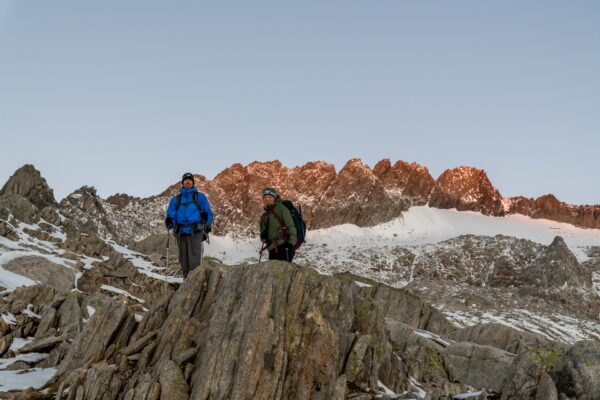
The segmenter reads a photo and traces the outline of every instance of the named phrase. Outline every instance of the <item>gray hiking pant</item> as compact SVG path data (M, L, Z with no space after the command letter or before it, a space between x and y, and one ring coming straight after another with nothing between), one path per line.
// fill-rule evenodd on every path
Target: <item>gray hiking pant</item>
M202 242L203 234L194 234L192 235L182 235L178 237L179 262L181 266L184 278L194 269L201 264L203 253L203 244Z

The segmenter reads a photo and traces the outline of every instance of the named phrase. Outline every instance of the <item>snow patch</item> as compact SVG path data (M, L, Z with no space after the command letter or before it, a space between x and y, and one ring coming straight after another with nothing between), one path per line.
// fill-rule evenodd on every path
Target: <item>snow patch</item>
M2 317L5 322L10 325L16 325L17 323L17 321L14 315L9 312L7 312L2 314Z
M26 338L14 338L12 343L9 349L15 352L19 351L20 349L33 341L34 339L33 337L30 337Z
M467 399L480 396L483 392L484 391L479 391L477 392L471 392L460 394L453 396L454 399Z
M128 292L122 289L114 287L114 286L104 284L99 287L103 290L104 290L122 295L132 299L144 305L145 301L145 300L134 296L132 295Z
M462 328L479 324L492 323L499 323L507 326L519 331L524 331L538 334L550 340L571 344L581 340L593 339L600 340L600 323L589 320L582 320L557 313L550 315L545 315L539 314L523 309L514 309L507 311L488 311L481 313L476 311L472 312L458 311L450 311L446 309L440 309L447 319Z
M28 353L24 354L20 354L15 357L6 359L0 359L0 371L5 369L16 362L21 361L29 363L34 363L45 359L50 355L46 353Z
M165 281L171 283L182 283L184 278L162 274L156 271L164 271L165 267L159 267L147 260L143 254L134 251L124 246L122 246L113 241L110 240L106 242L111 245L113 249L122 255L126 259L130 260L134 266L138 269L139 272L155 279Z
M428 331L416 330L414 330L414 333L419 336L429 339L443 346L444 347L446 347L451 346L449 345L455 341L448 341L442 338L438 335Z
M33 306L32 304L28 304L27 308L21 312L31 318L36 318L41 320L41 316L33 311Z
M416 390L416 394L418 398L425 399L427 394L425 390L422 389L421 384L412 377L410 377L410 380L409 380L412 387Z
M94 308L88 305L87 308L88 316L91 318L94 314L97 311Z
M399 395L385 386L382 382L378 380L378 386L382 394L384 394L393 398L395 398L399 397Z
M57 370L54 368L34 368L26 370L13 370L15 371L0 370L0 391L23 390L30 388L38 389L42 387L56 374Z

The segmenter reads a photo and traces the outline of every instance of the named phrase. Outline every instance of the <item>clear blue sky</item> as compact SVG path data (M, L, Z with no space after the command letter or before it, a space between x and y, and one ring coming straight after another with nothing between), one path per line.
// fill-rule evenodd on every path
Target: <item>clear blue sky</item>
M312 160L326 160L341 168L349 158L360 157L371 166L380 159L415 161L427 166L435 178L446 168L467 164L484 169L502 194L536 196L550 192L571 203L600 203L600 2L596 1L249 1L68 1L0 0L0 185L23 163L32 163L41 170L60 199L83 184L94 185L103 197L120 191L143 196L158 193L188 170L211 177L234 162L279 159L290 167Z

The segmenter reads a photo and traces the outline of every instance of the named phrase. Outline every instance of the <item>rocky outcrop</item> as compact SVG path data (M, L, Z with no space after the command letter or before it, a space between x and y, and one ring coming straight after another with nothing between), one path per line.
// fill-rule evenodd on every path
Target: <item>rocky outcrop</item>
M57 206L52 189L49 188L45 179L41 175L39 171L32 165L27 164L17 170L9 179L0 191L0 196L11 194L21 196L27 199L40 210L48 206Z
M511 366L515 358L515 355L490 346L484 346L466 342L461 342L452 344L446 348L444 353L450 377L453 380L463 382L473 387L484 387L489 389L494 392L499 393L502 389L502 385L508 374Z
M123 303L111 302L101 309L97 311L88 322L76 341L71 347L65 358L59 366L57 374L58 378L67 378L71 373L87 364L90 365L106 358L109 346L113 346L108 353L109 354L126 345L126 342L131 334L135 324L133 317L128 311L127 307Z
M147 311L135 311L137 306L119 299L74 292L66 296L47 286L37 286L19 289L8 296L8 307L0 310L16 315L16 324L0 326L0 350L9 348L15 338L36 337L20 349L24 353L41 351L50 353L47 359L21 367L58 367L57 375L45 392L55 398L80 399L245 399L392 399L403 393L414 398L418 395L433 399L451 398L474 389L498 398L550 399L565 395L571 398L594 398L600 394L600 388L596 387L598 342L580 342L566 351L565 347L497 325L490 325L457 330L436 310L405 290L391 288L351 274L324 276L309 268L281 262L234 266L207 261L205 266L195 269L177 290L162 297ZM149 284L136 278L137 286Z
M463 167L447 170L437 179L430 196L429 201L429 206L444 209L455 208L460 211L475 211L480 212L486 215L501 216L505 214L502 202L502 197L497 189L492 185L485 172L485 171L470 167Z
M410 203L395 193L386 191L385 187L368 166L358 159L352 159L340 171L323 196L314 212L314 217L319 223L320 227L327 227L347 223L351 223L360 226L369 226L388 221L398 216L409 207Z
M390 159L384 159L376 164L373 170L374 175L380 180L387 191L394 192L403 197L409 199L412 205L423 205L427 203L430 194L435 184L435 181L429 172L427 168L415 163L408 163L404 161L398 161L392 166Z
M530 266L525 269L522 275L516 278L520 285L528 285L538 287L543 289L563 287L571 287L588 288L592 286L592 279L591 272L581 266L577 259L568 247L562 238L557 236L553 241Z
M501 399L521 398L526 399L596 399L600 397L600 344L596 341L581 341L571 346L567 351L541 347L530 350L521 354L513 365L503 386Z
M120 291L124 291L123 296L135 305L138 311L142 310L146 307L150 307L161 301L163 297L171 295L175 289L175 285L160 279L152 279L152 273L146 274L142 273L128 260L118 255L112 255L107 261L99 262L92 268L85 270L78 281L78 288L89 294L102 292L107 285Z
M39 221L39 213L37 208L27 199L21 196L13 194L7 194L0 196L0 218L4 219L3 223L10 222L14 223L18 221L30 224L35 223Z
M110 237L114 231L114 227L109 219L103 202L99 197L94 187L85 186L72 193L61 201L59 206L61 211L68 219L64 227L67 233L71 236L75 236L81 233L88 235L95 234L105 237Z
M116 301L96 310L59 365L56 381L59 392L69 393L67 398L101 398L208 399L341 399L352 398L390 398L383 394L382 387L399 393L415 390L407 363L395 355L386 322L386 307L392 303L389 298L394 295L406 296L397 289L378 300L377 292L348 279L323 276L311 269L280 262L269 262L256 265L226 267L217 264L196 268L173 295L150 310L138 324L125 305ZM468 387L449 381L444 373L440 377L444 383L439 395L464 392ZM394 310L393 315L410 323L416 322L410 315ZM44 345L59 340L53 337L35 342ZM417 353L422 344L415 342L410 348ZM415 369L419 361L409 363ZM412 326L404 325L412 334Z
M415 329L419 329L433 332L442 335L446 335L454 331L457 328L448 321L441 312L423 301L417 296L405 290L390 287L372 280L349 273L336 274L337 278L347 282L354 283L354 290L367 294L376 302L381 305L384 313L384 317L403 323Z
M131 196L127 194L123 193L119 193L108 197L106 200L107 203L113 205L119 210L124 208L133 201L139 201L140 199L141 198Z
M19 236L17 232L11 224L5 221L0 221L0 236L2 236L8 239L13 241L17 241L19 238Z
M552 193L535 199L517 196L509 199L510 206L508 212L510 214L519 214L529 216L533 218L547 219L570 224L586 228L600 228L600 206L587 205L575 206L559 201Z
M428 245L416 255L405 249L406 256L399 273L403 279L408 280L412 277L421 277L431 279L440 279L466 283L477 286L505 287L534 287L542 290L575 287L589 289L592 284L591 270L580 263L561 237L557 236L550 245L546 246L527 240L498 235L494 237L486 237L470 235L464 235L433 245Z
M575 398L585 400L590 400L600 398L600 343L597 341L582 341L577 343L567 351L563 359L559 359L552 370L552 374L555 380L558 392L563 393L570 398Z
M38 257L21 257L3 265L4 269L27 277L35 281L52 287L63 293L67 293L72 289L75 276L75 270L60 264L54 263L44 258Z
M469 342L481 345L490 346L515 354L519 354L537 348L565 348L564 344L552 342L540 335L516 330L516 329L497 323L490 323L488 324L479 324L456 330L448 334L448 337L458 342Z

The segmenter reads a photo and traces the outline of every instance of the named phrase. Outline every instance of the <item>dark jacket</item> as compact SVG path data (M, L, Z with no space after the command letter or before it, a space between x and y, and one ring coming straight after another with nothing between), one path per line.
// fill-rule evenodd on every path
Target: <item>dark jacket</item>
M262 215L260 221L260 225L261 241L268 245L267 250L273 250L277 246L287 243L295 245L297 240L297 231L290 212L282 203L280 199L277 199L273 205L265 206L265 211ZM283 228L287 228L287 236L285 233L286 229Z

